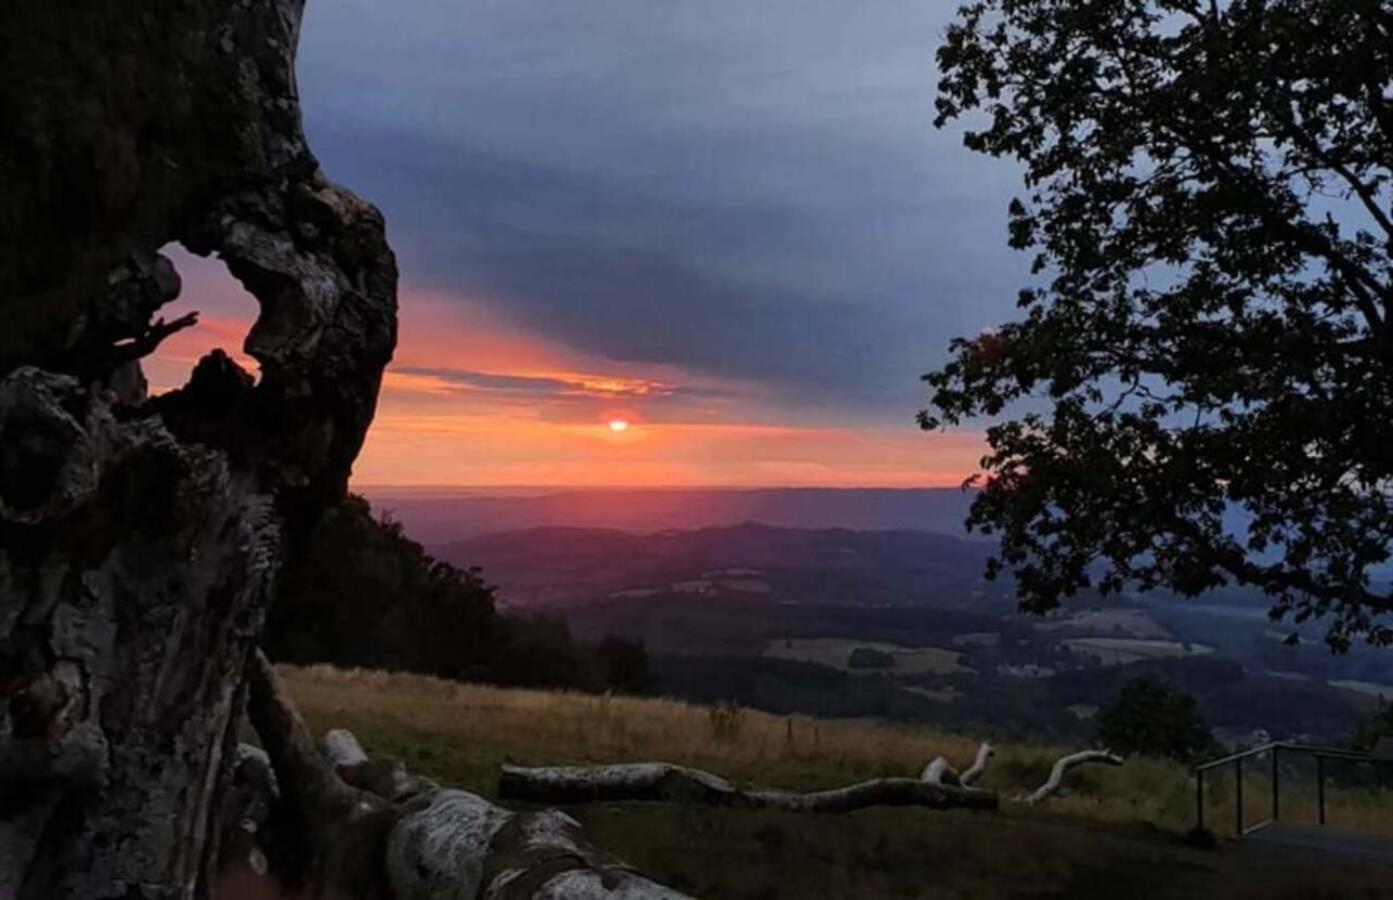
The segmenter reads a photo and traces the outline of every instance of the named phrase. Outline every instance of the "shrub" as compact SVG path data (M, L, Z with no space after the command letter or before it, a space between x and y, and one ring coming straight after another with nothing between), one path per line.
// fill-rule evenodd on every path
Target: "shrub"
M1120 754L1167 757L1183 763L1192 763L1215 752L1216 743L1194 697L1183 690L1154 675L1142 675L1127 681L1112 701L1099 712L1096 719L1097 738L1104 744Z

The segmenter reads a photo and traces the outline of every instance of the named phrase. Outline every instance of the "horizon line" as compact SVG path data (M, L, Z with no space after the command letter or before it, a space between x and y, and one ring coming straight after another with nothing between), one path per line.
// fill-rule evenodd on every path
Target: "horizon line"
M414 491L497 491L514 490L568 492L619 491L835 491L843 492L864 491L899 492L924 491L953 491L966 492L973 489L962 485L927 485L915 486L893 485L864 485L852 486L830 485L767 485L717 484L627 485L623 484L605 485L578 484L574 485L516 484L484 484L372 483L350 483L349 491L409 490Z

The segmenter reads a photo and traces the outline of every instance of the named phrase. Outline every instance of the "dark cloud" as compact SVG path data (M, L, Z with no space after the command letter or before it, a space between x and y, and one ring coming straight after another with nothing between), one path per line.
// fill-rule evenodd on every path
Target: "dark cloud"
M583 351L621 361L673 363L697 372L763 382L770 394L807 406L906 417L917 401L917 374L940 359L948 339L1005 318L1024 264L1004 249L1004 208L1016 175L1005 165L976 159L931 126L933 48L953 5L896 0L869 5L857 0L716 0L694 4L615 0L558 5L537 0L345 2L311 5L300 65L308 127L328 170L383 205L409 283L443 289Z

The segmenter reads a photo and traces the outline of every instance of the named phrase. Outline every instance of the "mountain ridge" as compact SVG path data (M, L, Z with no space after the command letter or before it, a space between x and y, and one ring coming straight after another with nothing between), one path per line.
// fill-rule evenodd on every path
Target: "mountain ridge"
M428 545L441 545L487 534L550 526L605 528L645 534L670 529L688 530L752 522L781 527L812 528L842 527L857 530L917 530L966 537L965 522L973 494L956 488L757 488L747 489L627 488L534 490L494 493L473 490L433 493L428 489L361 487L360 491L377 508L397 518L414 538Z

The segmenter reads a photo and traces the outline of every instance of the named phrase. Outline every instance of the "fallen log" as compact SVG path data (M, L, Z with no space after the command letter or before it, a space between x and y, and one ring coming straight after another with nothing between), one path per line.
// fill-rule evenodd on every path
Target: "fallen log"
M845 813L876 806L919 806L935 809L959 808L996 810L999 802L994 792L909 778L879 778L834 789L804 793L772 790L747 790L709 772L667 763L654 762L590 767L523 767L505 764L500 771L499 798L561 804L595 802L647 801L702 804L752 810L764 809L794 812Z
M371 758L349 731L335 730L328 735L320 752L269 663L258 651L249 668L250 693L248 710L282 790L281 812L297 826L297 871L277 873L285 883L311 886L313 896L331 896L343 900L479 898L513 900L572 897L590 900L691 900L686 896L648 879L588 841L577 821L559 810L515 813L467 791L446 789L429 780L410 776L398 761Z
M1065 774L1070 770L1082 764L1096 763L1119 766L1125 762L1124 758L1106 750L1086 750L1061 757L1053 766L1049 778L1037 790L1027 797L1023 798L1027 804L1035 805L1050 797L1060 789Z

